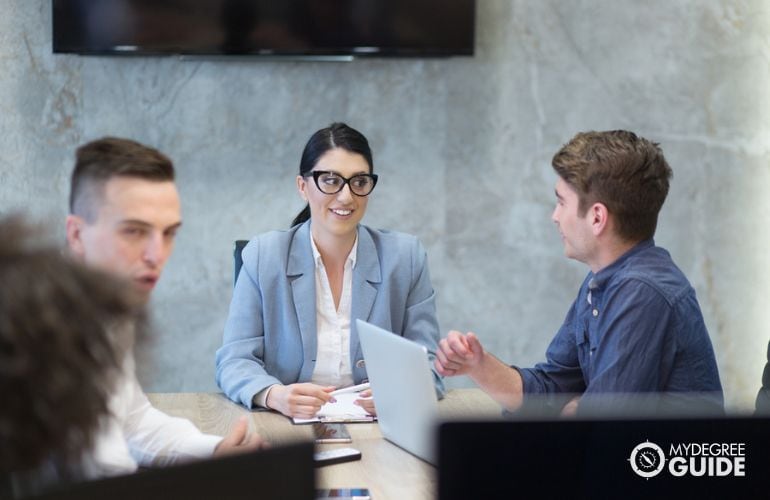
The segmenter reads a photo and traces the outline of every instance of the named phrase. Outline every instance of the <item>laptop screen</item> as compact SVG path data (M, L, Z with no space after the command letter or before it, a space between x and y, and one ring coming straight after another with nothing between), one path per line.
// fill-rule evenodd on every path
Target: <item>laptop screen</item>
M477 498L511 498L522 495L543 498L671 498L678 494L683 498L767 498L770 484L770 417L731 417L727 418L689 418L657 420L577 420L450 422L442 424L439 430L439 500Z
M360 320L356 320L357 329L365 359L368 374L376 403L380 430L385 438L418 457L431 463L435 462L435 427L438 410L434 381L425 347L388 331Z
M215 499L220 498L235 499L274 498L303 500L313 498L315 477L312 442L305 442L254 452L214 459L197 461L186 464L153 469L128 475L75 484L51 492L40 498L62 500L73 499L146 500L175 498L186 499Z

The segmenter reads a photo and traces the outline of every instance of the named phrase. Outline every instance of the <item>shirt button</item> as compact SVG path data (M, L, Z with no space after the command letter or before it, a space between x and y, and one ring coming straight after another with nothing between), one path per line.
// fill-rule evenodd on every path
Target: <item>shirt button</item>
M355 366L358 368L364 368L365 366L365 362L363 359L359 359L361 360L356 361Z
M597 317L599 313L600 312L596 309L593 309L592 313L594 317Z

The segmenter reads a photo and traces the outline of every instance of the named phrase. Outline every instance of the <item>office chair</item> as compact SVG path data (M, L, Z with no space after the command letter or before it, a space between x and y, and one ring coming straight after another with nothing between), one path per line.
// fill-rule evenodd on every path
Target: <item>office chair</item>
M234 259L234 273L233 286L235 286L240 270L242 266L242 253L243 249L247 244L249 240L235 240L234 251L233 255Z

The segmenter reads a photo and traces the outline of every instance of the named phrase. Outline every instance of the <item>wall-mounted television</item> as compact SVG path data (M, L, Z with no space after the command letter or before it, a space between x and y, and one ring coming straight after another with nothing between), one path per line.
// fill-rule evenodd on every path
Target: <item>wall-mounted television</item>
M181 55L214 56L218 55L312 57L354 56L359 57L422 57L469 56L474 54L475 22L475 0L53 0L53 52L88 55Z

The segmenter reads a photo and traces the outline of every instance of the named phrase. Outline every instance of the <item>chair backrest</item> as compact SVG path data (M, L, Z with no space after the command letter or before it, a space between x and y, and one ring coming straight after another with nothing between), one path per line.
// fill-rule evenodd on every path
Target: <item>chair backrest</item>
M234 273L233 286L235 286L240 270L242 266L242 252L244 247L248 244L249 240L235 240L234 251L233 258L234 256Z

